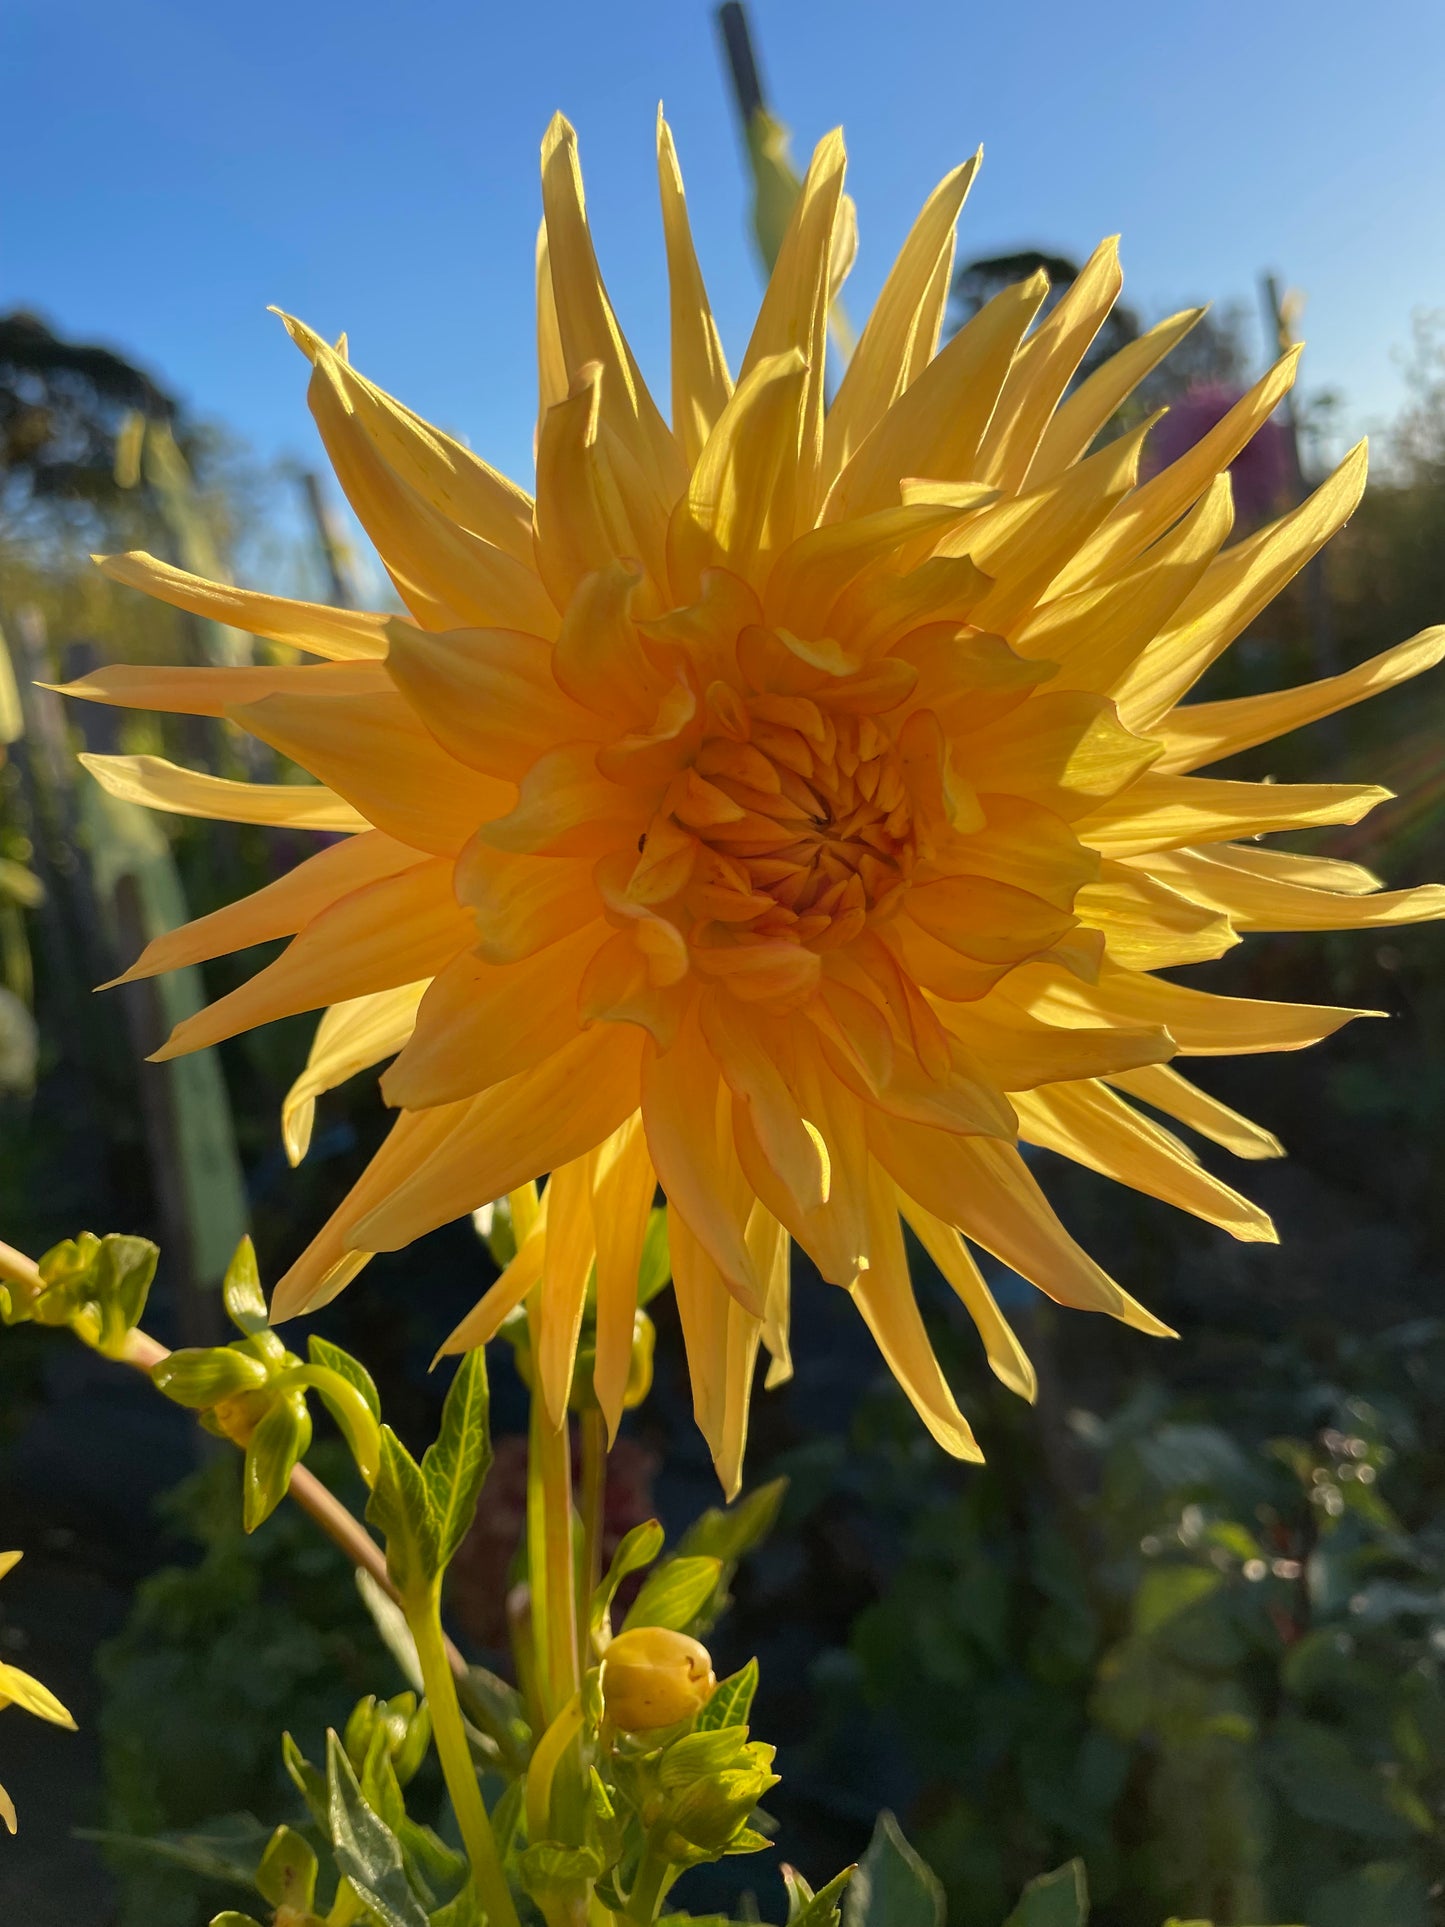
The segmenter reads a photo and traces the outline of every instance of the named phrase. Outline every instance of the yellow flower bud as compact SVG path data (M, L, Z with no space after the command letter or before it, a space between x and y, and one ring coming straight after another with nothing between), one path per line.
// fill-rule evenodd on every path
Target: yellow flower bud
M707 1702L716 1684L709 1653L696 1639L663 1627L644 1627L622 1632L607 1648L601 1677L605 1709L612 1723L626 1731L644 1731L670 1726L690 1716Z

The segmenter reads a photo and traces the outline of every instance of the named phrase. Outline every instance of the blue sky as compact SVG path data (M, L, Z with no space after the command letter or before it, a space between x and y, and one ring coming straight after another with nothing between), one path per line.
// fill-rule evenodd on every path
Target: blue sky
M710 5L696 0L412 0L411 4L185 0L7 0L0 35L6 99L7 190L0 205L0 304L36 306L66 333L109 341L143 360L200 412L225 420L263 455L312 452L301 360L265 307L281 303L331 334L348 328L358 365L520 477L529 469L533 386L531 279L538 142L556 106L578 125L593 221L611 289L646 369L665 391L661 257L653 180L653 114L661 97L676 131L705 268L730 350L741 349L758 286L743 222L744 183ZM1309 293L1307 383L1344 390L1355 425L1390 414L1402 396L1392 353L1408 341L1412 309L1445 307L1445 150L1438 119L1445 88L1445 9L1435 0L1281 0L1259 3L976 6L957 0L752 0L765 81L801 157L829 125L845 125L863 238L850 304L862 313L921 199L945 170L983 141L986 164L964 215L960 258L1030 242L1081 255L1102 235L1122 230L1128 299L1150 318L1196 298L1256 300L1257 273L1270 266Z

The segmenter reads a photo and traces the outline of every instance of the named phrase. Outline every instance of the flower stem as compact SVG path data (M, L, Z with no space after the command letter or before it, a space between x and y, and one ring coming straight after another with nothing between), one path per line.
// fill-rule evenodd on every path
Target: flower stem
M579 1563L577 1612L579 1665L585 1671L588 1661L588 1639L592 1599L600 1582L608 1447L606 1421L600 1409L586 1409L580 1417L581 1449L581 1495L582 1545Z
M533 1622L548 1719L554 1719L580 1685L575 1602L576 1582L573 1555L573 1517L569 1427L552 1428L538 1388L533 1390L528 1473L528 1541L534 1603L539 1583L545 1604L542 1627Z
M668 1862L652 1852L650 1848L644 1851L627 1907L627 1916L641 1927L652 1927L676 1871Z
M438 1757L470 1864L474 1889L490 1927L519 1927L519 1921L475 1771L441 1629L438 1586L433 1584L419 1597L404 1599L403 1606L418 1653Z

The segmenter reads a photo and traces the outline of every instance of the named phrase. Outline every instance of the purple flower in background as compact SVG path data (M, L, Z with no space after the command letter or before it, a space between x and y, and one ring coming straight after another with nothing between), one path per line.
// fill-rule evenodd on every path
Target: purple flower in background
M1286 427L1273 417L1262 426L1229 468L1238 521L1255 523L1281 511L1288 496L1291 468ZM1196 383L1172 404L1146 444L1145 473L1154 474L1176 461L1203 438L1241 398L1242 390L1224 382Z

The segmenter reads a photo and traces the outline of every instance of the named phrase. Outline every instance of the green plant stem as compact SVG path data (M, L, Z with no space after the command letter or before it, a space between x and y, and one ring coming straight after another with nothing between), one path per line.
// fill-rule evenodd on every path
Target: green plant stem
M652 1927L674 1876L674 1870L669 1863L653 1853L650 1848L643 1853L627 1908L627 1916L641 1927Z
M580 1505L582 1536L577 1602L579 1666L585 1672L589 1657L588 1645L591 1603L600 1582L608 1447L606 1421L600 1409L586 1409L581 1416L581 1482Z
M404 1598L403 1607L417 1649L437 1753L469 1861L476 1895L491 1927L521 1927L475 1772L441 1628L438 1585L433 1584L420 1599Z

